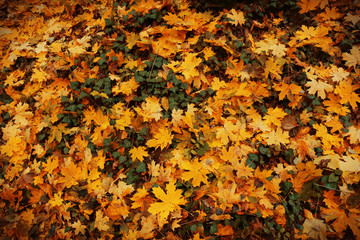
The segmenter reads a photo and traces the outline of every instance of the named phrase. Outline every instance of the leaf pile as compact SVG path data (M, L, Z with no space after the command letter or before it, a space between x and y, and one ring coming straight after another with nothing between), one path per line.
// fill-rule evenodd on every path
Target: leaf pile
M0 234L10 238L101 239L230 239L235 238L258 239L317 239L360 238L359 220L360 140L359 106L360 78L359 5L351 1L319 0L242 2L229 9L221 9L194 1L179 0L77 1L33 1L15 2L1 2L0 119L0 197Z

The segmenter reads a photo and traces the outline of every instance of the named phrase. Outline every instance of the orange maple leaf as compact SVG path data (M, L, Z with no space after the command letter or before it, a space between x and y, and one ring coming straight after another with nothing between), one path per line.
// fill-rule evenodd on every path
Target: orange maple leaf
M301 13L306 13L306 12L314 10L320 5L321 1L322 0L301 0L301 1L297 3L301 8L302 9L298 12L300 13L303 14Z

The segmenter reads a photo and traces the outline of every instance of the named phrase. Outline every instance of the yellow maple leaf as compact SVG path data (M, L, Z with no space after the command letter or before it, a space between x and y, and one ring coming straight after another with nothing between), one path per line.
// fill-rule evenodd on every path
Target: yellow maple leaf
M132 94L132 93L136 91L139 86L140 85L136 82L134 77L132 77L129 81L125 82L122 82L120 85L120 89L119 91L124 94L128 96Z
M69 225L73 228L75 228L75 235L76 235L80 234L78 233L85 234L87 227L86 225L82 225L80 220L76 220L78 221L71 224Z
M98 228L98 230L102 231L106 231L110 229L110 224L109 226L110 220L111 219L107 216L103 216L103 212L102 210L98 210L96 213L95 223L94 228Z
M270 59L266 60L264 75L265 78L268 78L268 76L271 72L271 76L272 78L274 77L277 79L281 79L280 73L281 75L282 71L281 68L283 64L284 63L281 63L279 59L272 58L268 58Z
M16 124L18 124L22 126L25 126L30 123L29 122L28 119L33 117L35 115L31 112L26 110L30 109L29 108L29 105L26 103L22 103L20 102L16 105L15 110L16 114L14 118Z
M280 146L280 144L286 144L290 143L288 131L284 131L279 127L274 131L269 132L271 133L266 133L262 134L262 138L263 136L266 140L266 143L269 145L273 144L276 145Z
M197 69L195 68L202 62L201 58L197 58L197 53L191 53L187 54L182 64L181 64L179 69L181 73L185 76L186 79L190 79L188 78L199 76L199 73Z
M353 109L357 108L357 103L360 102L360 99L359 94L358 94L355 92L359 87L355 85L353 85L351 80L347 79L342 81L335 87L334 93L338 94L341 97L340 104L345 104L349 102L351 106Z
M326 229L327 229L326 225L323 220L312 218L314 219L306 219L303 225L304 228L303 231L306 234L312 239L316 239L325 240L327 239L326 234Z
M31 77L31 81L36 81L41 83L46 81L48 77L48 76L47 72L42 69L40 69L34 68L33 73Z
M273 109L275 108L269 108L267 113L264 117L265 121L268 125L273 124L279 127L280 125L281 127L281 120L287 115L282 108L275 107L277 108Z
M297 85L293 83L289 84L283 83L285 82L282 82L278 83L274 83L274 88L276 91L280 91L279 98L279 100L282 100L287 96L289 100L292 95L293 94L299 94L302 89L301 86Z
M187 203L187 201L182 195L182 191L180 190L176 190L176 184L175 180L173 180L168 183L166 187L166 192L168 193L163 192L165 191L159 187L153 188L153 192L156 198L160 199L163 202L158 202L150 204L150 206L148 210L151 214L155 215L159 215L160 218L165 221L171 212L173 212L178 209L180 209L179 205L183 205Z
M354 126L351 126L347 129L349 129L349 132L345 135L349 136L350 142L350 144L356 144L360 142L360 129Z
M137 159L142 162L143 162L144 158L144 157L148 157L149 156L147 150L146 152L146 148L143 146L139 146L138 148L134 147L128 152L132 155L131 156L133 161L135 161Z
M148 97L144 100L146 101L145 103L143 102L141 106L143 108L135 108L136 111L143 117L145 122L151 120L151 119L155 119L155 121L158 121L161 117L162 116L161 113L162 110L159 99L157 97L153 96L152 97Z
M297 172L295 176L291 179L291 183L292 181L294 189L297 193L301 191L303 187L303 184L315 178L323 176L322 171L321 169L316 169L316 165L312 162L307 162L305 163L301 162L295 167L297 168Z
M0 149L2 154L6 154L7 156L11 157L26 150L26 143L21 137L15 136L11 136L13 137L10 137L6 144L2 146L1 147Z
M50 199L48 203L53 207L59 206L63 205L63 200L61 196L62 194L62 192L57 192L59 193L55 193L53 198Z
M179 109L176 110L175 107L172 111L172 121L171 119L172 124L176 127L182 125L182 122L184 118L183 114L183 110Z
M173 137L170 130L166 128L159 128L157 132L154 134L154 138L147 141L147 143L146 143L148 147L153 147L157 148L160 147L161 149L162 150L170 144L171 144Z
M360 46L353 46L349 53L344 53L342 54L343 58L346 62L345 65L349 67L355 67L356 65L360 65Z
M236 11L235 9L231 9L230 13L227 14L227 17L232 20L234 20L231 23L236 26L239 24L239 25L243 25L245 23L245 19L244 15L242 11Z
M125 33L126 35L126 40L127 44L126 46L130 49L132 49L136 44L139 39L139 37L137 33L133 32L129 33Z
M190 161L182 161L181 164L181 168L189 171L184 172L181 174L181 178L186 181L192 180L191 182L194 187L199 186L200 186L201 182L205 183L206 184L208 183L207 178L207 174L209 174L210 173L208 169L206 169L206 164L205 164L197 159L198 160Z
M342 80L347 78L348 77L350 73L346 71L344 71L344 69L340 67L341 68L339 68L335 66L333 66L332 69L331 73L332 79L333 81L338 82L342 81Z
M331 149L334 145L334 147L338 147L342 146L343 141L344 140L336 135L330 134L329 134L327 129L325 125L321 124L315 124L314 123L313 128L317 130L316 135L317 137L321 138L323 145L325 149Z
M313 94L317 93L317 94L320 98L325 99L326 97L326 93L324 92L330 92L333 90L333 86L324 82L320 81L318 81L313 79L311 80L304 85L308 87L309 87L308 92L309 94Z
M230 140L232 141L236 141L238 140L238 136L236 134L237 130L238 132L239 127L232 123L231 121L227 120L224 122L224 126L218 129L216 133L216 138L220 139L221 143L224 145L228 144Z
M342 157L343 161L339 161L339 169L343 171L352 172L360 172L360 160L357 155L356 157L355 154L353 157L349 156L344 156Z

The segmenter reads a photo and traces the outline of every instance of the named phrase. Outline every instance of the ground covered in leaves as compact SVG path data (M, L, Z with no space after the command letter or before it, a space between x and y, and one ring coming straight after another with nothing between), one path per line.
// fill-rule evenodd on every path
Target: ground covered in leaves
M360 139L360 37L360 2L305 0L242 2L223 8L216 2L176 0L80 1L29 1L1 1L0 28L0 114L0 227L2 239L52 238L57 239L243 239L360 239L359 221Z

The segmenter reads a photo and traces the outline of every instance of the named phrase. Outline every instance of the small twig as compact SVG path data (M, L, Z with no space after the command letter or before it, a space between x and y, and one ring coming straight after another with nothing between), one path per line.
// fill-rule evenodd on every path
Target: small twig
M313 183L317 186L322 187L327 189L336 191L341 192L343 192L339 190L334 188L327 187L327 186L315 183Z
M317 214L319 203L319 198L318 196L317 203L315 213L315 217Z
M148 80L150 79L152 74L155 62L157 58L157 55L156 55L152 65L151 70L149 75Z

